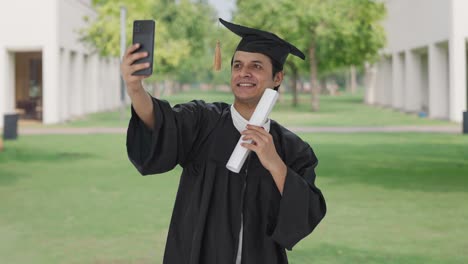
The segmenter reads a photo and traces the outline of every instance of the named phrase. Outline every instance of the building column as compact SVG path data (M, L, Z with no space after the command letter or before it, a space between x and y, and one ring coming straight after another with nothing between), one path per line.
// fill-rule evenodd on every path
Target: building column
M448 68L448 54L446 45L441 45L433 44L429 46L429 117L439 119L449 119L449 102L448 99L449 95Z
M8 74L7 57L7 50L0 46L0 127L3 127L4 123L4 115L6 112L6 103L8 84L8 80L7 78Z
M102 94L103 106L101 110L107 111L111 109L111 91L109 90L108 79L109 72L107 60L106 58L101 58L100 61L101 74L100 83L100 89L101 89L105 92Z
M391 106L392 88L392 65L391 60L384 55L378 63L377 79L376 86L376 93L375 95L377 104L383 106Z
M424 53L419 55L419 67L420 77L419 79L420 83L421 101L420 110L425 112L427 114L429 110L429 67L428 52L426 47L426 52Z
M15 56L13 52L9 52L1 46L0 48L0 127L3 127L4 123L4 114L15 113Z
M109 58L104 58L103 61L103 66L105 70L105 77L103 80L102 86L105 87L106 92L105 96L106 100L106 110L110 110L113 109L113 98L114 92L112 88L111 90L111 71L110 67Z
M97 112L99 108L99 92L98 77L99 73L98 62L98 56L97 54L93 54L88 58L89 78L89 92L91 100L90 103L90 112Z
M393 86L392 91L393 89L392 100L392 107L396 109L403 109L404 101L405 79L405 72L404 55L400 53L393 53Z
M54 0L53 2L54 10L52 16L47 17L49 25L52 25L45 30L44 37L45 42L42 50L43 56L43 103L42 101L43 109L43 124L49 124L58 123L60 120L60 84L59 74L60 70L60 50L58 38L58 0Z
M56 123L60 121L60 114L59 103L60 99L59 78L59 48L55 45L49 45L44 48L43 53L43 123L48 124Z
M376 80L375 93L375 103L378 105L383 105L384 101L383 99L383 95L385 79L385 68L384 59L383 56L377 64Z
M365 73L366 71L365 78L365 96L364 100L366 104L368 104L372 105L376 103L376 95L375 97L376 91L376 85L377 69L376 65L368 63L366 63L365 66Z
M466 111L467 86L466 81L466 50L465 39L461 38L450 38L449 63L449 67L450 71L449 76L450 83L449 102L449 112L450 120L458 122L462 122L462 115L463 111Z
M69 56L69 51L62 48L60 50L60 66L59 70L60 96L59 95L60 100L59 107L60 117L60 121L66 121L69 117L70 113L69 112L70 103L69 92L69 88L70 84L68 83L69 77L69 66L70 60Z
M392 57L388 57L386 56L383 61L384 63L384 71L382 91L382 104L385 106L391 106L392 104L393 90L393 68Z
M120 74L119 59L115 58L111 58L110 62L111 66L111 71L112 81L110 84L114 93L114 109L119 108L123 102L122 103L120 84Z
M405 78L405 91L404 110L407 112L420 112L421 100L420 75L419 64L420 66L418 55L414 51L408 50L405 54L405 65L406 63L405 71L406 69Z
M75 82L73 86L75 90L75 98L72 99L76 101L75 108L76 106L75 111L76 116L82 116L84 113L84 101L83 97L84 95L83 88L84 90L83 81L83 56L80 52L76 52L75 55L75 61L74 70L73 74L77 77L74 78L74 82Z
M82 73L82 78L81 76L82 81L82 85L83 97L84 98L83 103L83 108L84 114L87 114L91 112L91 102L90 84L91 73L90 70L89 55L85 54L82 54L83 58Z
M68 74L67 86L69 93L68 92L69 108L69 117L71 118L75 118L78 114L78 100L77 102L78 93L77 80L82 76L78 76L76 75L77 69L77 55L76 51L68 51L69 55L69 65L67 70Z
M452 13L451 20L451 33L449 41L449 80L450 84L449 101L449 112L450 120L458 122L461 122L463 118L463 111L467 111L468 98L467 97L467 72L466 41L465 30L466 26L465 19L466 15L464 11L468 9L468 1L464 0L451 0L452 5L451 9Z

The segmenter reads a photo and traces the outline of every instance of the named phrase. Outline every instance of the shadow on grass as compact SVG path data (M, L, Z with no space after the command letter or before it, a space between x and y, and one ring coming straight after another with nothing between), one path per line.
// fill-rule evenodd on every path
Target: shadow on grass
M0 186L9 185L15 183L18 179L28 177L32 176L31 175L27 176L28 175L23 175L17 172L13 171L9 169L6 169L1 166L0 167Z
M23 163L36 162L40 161L43 162L47 162L74 161L82 159L86 159L96 157L96 154L92 153L75 152L71 151L51 152L44 151L44 149L37 149L21 147L17 147L17 148L5 150L0 156L0 164L6 164L12 162L19 162Z
M402 254L399 252L384 252L355 249L354 248L327 244L321 244L312 250L295 249L290 253L288 254L290 263L293 264L312 263L319 264L323 263L344 264L350 264L357 263L355 264L367 263L392 264L396 263L415 264L426 263L424 264L457 263L457 260L437 260L430 256Z
M453 146L453 148L445 148L441 146L417 143L393 144L356 145L351 148L333 144L327 144L325 148L321 150L319 159L321 163L317 169L319 175L334 179L334 184L347 184L360 183L375 185L386 188L432 192L468 192L468 158L468 150L462 146Z
M12 184L20 178L29 177L33 175L35 171L30 171L27 176L23 173L20 174L15 168L30 165L28 164L39 162L44 163L72 162L87 159L93 159L97 157L97 155L92 153L76 152L67 151L59 152L46 151L43 149L30 148L23 146L11 146L0 153L0 185L5 185Z

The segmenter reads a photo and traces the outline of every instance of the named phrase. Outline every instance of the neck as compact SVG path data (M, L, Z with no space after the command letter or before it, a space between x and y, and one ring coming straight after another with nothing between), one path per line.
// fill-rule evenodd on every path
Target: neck
M234 104L235 109L238 111L241 116L247 120L250 120L251 117L256 108L257 104L251 103L252 104L246 103L241 103L237 101L235 101Z

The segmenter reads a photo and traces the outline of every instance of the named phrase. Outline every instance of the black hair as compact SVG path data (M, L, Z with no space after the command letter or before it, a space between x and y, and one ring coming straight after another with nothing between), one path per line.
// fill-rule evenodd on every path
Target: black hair
M271 77L275 78L276 74L282 71L283 69L284 68L280 65L279 65L273 61L274 60L270 58L270 59L272 63L272 70L273 76ZM274 87L274 90L277 91L280 86L279 84L278 86Z

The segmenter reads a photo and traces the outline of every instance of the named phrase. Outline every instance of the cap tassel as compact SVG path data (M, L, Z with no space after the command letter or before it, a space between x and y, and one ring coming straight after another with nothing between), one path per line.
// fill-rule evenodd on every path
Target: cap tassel
M220 71L221 69L221 56L220 41L218 40L216 44L215 52L214 63L214 70L216 71Z

